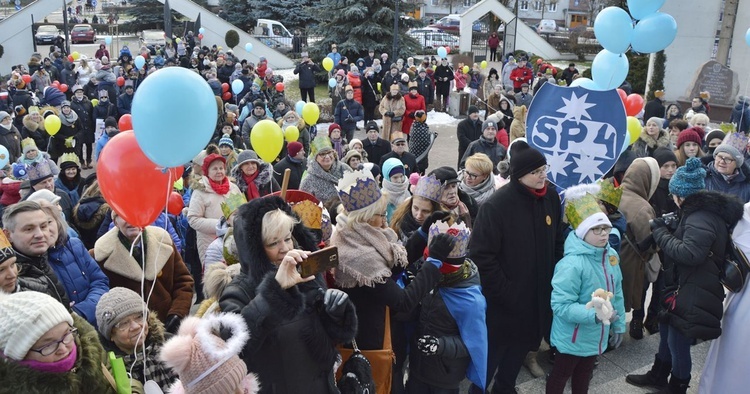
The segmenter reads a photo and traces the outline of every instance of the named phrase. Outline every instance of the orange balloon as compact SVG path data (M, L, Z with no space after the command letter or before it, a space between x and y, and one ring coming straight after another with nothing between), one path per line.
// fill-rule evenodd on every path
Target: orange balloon
M162 170L146 156L140 148L132 131L123 131L111 139L102 150L97 167L97 176L103 196L115 212L127 222L133 226L144 227L153 223L163 210L172 186L169 182L169 173ZM137 193L133 190L137 186Z
M131 114L126 114L121 116L118 122L118 127L120 131L122 131L133 130L132 123L132 118Z

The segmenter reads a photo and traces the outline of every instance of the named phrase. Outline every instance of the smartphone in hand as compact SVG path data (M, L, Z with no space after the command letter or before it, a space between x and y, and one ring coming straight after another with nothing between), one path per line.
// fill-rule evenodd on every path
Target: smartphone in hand
M328 270L328 269L338 267L339 261L338 254L338 250L336 246L331 246L319 250L309 254L308 258L297 264L298 271L303 278Z

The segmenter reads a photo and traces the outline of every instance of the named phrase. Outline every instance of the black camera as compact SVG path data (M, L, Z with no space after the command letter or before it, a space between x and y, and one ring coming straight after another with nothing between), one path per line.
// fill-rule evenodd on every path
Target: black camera
M679 219L677 213L673 212L662 215L660 218L653 219L649 221L650 228L653 229L657 226L655 222L656 220L662 221L667 228L671 231L676 230Z

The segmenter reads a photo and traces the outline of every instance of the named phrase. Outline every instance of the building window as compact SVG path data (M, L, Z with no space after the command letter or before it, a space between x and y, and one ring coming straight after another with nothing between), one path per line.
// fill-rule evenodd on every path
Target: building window
M543 1L534 1L534 6L533 4L534 11L542 11L543 7Z
M431 0L431 3L429 3L433 6L438 6L440 1L441 0Z
M548 12L556 12L557 8L557 3L556 2L548 4Z
M466 7L470 7L472 5L473 1L471 0L464 0L463 3L464 6Z
M529 7L529 2L527 1L521 1L519 5L519 10L524 11L528 11Z

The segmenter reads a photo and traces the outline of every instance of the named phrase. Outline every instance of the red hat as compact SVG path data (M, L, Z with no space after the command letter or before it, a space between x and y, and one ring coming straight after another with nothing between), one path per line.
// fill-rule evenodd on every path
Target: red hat
M685 142L693 142L701 146L702 142L701 138L698 132L693 128L689 128L680 132L678 136L677 145L678 150Z
M300 142L296 141L294 141L287 144L287 151L289 156L292 157L296 156L303 148L303 146Z
M222 161L226 166L226 159L219 154L213 153L204 158L202 168L204 175L208 176L208 170L212 162L218 160Z
M340 131L342 130L340 125L336 123L332 123L329 127L328 129L329 135L335 129L339 129Z

